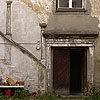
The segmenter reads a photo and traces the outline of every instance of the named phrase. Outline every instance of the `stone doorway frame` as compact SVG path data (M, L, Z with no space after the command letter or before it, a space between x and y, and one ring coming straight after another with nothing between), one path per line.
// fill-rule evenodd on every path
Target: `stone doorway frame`
M69 39L71 38L67 39L58 39L46 38L45 41L45 57L46 61L47 75L47 91L49 91L53 92L53 86L52 88L53 84L53 80L52 65L52 57L51 59L52 52L51 48L54 47L73 47L77 48L75 47L80 47L84 48L84 47L86 48L87 46L87 82L90 81L94 84L94 53L95 45L94 47L95 39L91 38L93 39L87 38L89 39L80 38L82 39L75 38Z

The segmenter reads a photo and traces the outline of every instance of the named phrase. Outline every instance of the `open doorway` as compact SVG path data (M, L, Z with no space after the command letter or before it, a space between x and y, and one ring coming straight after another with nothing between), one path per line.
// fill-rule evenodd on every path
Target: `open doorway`
M84 50L78 49L80 50L76 49L71 49L70 52L70 94L75 95L76 94L80 94L82 92L82 88L83 74L84 59Z
M74 95L81 94L84 90L87 84L87 63L86 48L75 48L55 47L56 48L52 48L53 52L53 92L64 95Z

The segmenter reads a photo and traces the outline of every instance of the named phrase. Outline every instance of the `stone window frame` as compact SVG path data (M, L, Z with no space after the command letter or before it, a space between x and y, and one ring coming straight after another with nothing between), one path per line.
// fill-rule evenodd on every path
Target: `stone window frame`
M72 6L73 0L68 0L69 3L67 8L67 6L65 7L61 7L60 4L60 0L57 0L56 6L57 4L56 9L56 11L62 11L60 12L65 11L63 12L68 11L74 12L75 11L81 12L79 11L83 12L88 11L84 8L86 8L85 5L86 7L86 2L85 4L86 0L81 0L81 7L75 7L77 8L73 7ZM63 2L63 1L62 0L62 2ZM66 0L66 1L67 1L67 0Z
M86 6L82 9L65 9L67 10L63 9L58 9L57 11L57 0L53 0L53 4L52 7L53 5L52 9L53 7L52 12L55 14L72 14L70 15L77 14L75 15L79 14L77 15L81 14L85 14L89 15L91 12L91 5L90 0L85 0L84 3L85 3L84 6Z

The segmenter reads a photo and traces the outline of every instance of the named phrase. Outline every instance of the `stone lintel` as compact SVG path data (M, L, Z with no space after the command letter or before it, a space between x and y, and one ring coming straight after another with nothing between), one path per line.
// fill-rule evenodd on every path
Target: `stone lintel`
M45 31L45 33L43 33L43 36L46 38L96 38L98 36L99 32L95 31L60 31L62 32L58 31Z

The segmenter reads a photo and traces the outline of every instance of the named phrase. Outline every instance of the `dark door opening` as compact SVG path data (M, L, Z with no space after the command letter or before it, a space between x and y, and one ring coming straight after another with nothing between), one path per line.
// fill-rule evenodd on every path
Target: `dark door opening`
M70 50L70 94L77 94L82 92L82 87L83 73L84 59L84 51L82 50L74 50L76 49L72 50L74 49Z
M61 48L55 47L57 48L52 48L53 52L53 92L56 93L64 95L76 95L82 93L86 87L87 83L87 62L86 64L87 60L86 49L84 48Z

